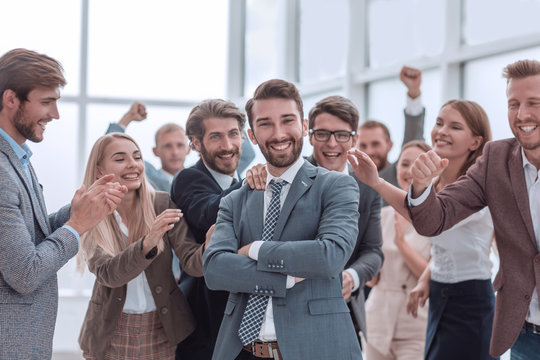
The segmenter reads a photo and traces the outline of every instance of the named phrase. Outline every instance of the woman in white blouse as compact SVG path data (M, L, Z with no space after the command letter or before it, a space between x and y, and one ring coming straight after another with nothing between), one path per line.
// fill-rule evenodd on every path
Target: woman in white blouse
M489 211L485 209L464 220L440 235L430 239L432 243L431 254L432 258L429 268L421 277L419 283L423 288L414 290L413 295L422 292L424 302L429 291L429 311L425 353L425 359L434 360L456 359L465 360L479 360L490 359L489 348L494 308L494 294L491 282L491 264L489 256L493 235L493 226ZM476 103L464 100L451 100L442 106L431 134L433 149L438 155L449 160L449 165L434 182L435 190L439 191L456 180L465 173L481 154L485 143L492 138L488 119L484 110ZM404 216L408 217L404 204L406 196L405 192L394 187L378 177L375 167L367 155L356 150L348 156L359 179L374 188L390 204ZM424 287L429 280L429 290Z
M383 243L382 248L385 262L377 275L369 284L372 288L365 305L367 332L365 342L365 352L368 360L382 360L407 359L414 360L421 359L424 352L428 312L426 308L421 310L417 317L413 318L406 313L406 306L409 294L426 267L430 257L430 242L423 236L419 235L409 223L390 206L384 206L381 211L381 223ZM411 183L410 168L418 155L432 148L423 141L415 140L405 144L398 159L396 168L398 183L403 190L407 191Z
M189 306L172 274L172 248L180 260L183 270L193 276L202 276L202 255L203 245L197 244L189 231L180 211L174 206L167 193L154 191L145 178L144 165L139 147L128 134L112 133L98 139L92 148L85 173L84 183L87 187L101 174L114 174L116 182L126 186L128 191L115 211L82 237L80 257L86 261L91 272L97 276L79 339L85 359L174 359L176 345L194 330L195 324Z

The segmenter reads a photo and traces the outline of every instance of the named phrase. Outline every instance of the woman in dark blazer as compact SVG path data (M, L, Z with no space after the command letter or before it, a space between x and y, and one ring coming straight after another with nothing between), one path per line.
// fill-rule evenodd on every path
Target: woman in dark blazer
M182 263L182 269L192 276L202 276L202 253L204 246L196 243L180 212L170 200L168 194L154 191L145 178L144 165L139 148L132 138L122 133L112 133L99 138L92 149L87 166L84 182L87 187L101 173L116 174L115 180L126 186L129 190L115 212L82 237L80 256L84 258L91 272L97 277L79 339L85 359L134 359L143 357L147 359L174 359L176 345L194 330L195 323L187 302L175 281L171 269L173 248Z

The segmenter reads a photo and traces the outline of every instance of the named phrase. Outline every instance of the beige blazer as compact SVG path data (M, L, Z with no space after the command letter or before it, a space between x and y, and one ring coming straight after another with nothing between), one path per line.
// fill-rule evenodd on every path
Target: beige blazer
M203 245L196 243L183 218L174 228L166 233L164 237L164 250L158 255L151 259L146 259L142 251L142 238L114 257L98 250L94 256L88 261L89 270L96 275L96 279L86 315L80 334L79 341L82 350L99 359L103 358L119 319L125 302L127 283L144 271L155 302L159 317L169 340L172 345L176 344L188 336L195 329L195 322L188 304L183 294L174 279L172 272L172 247L179 258L183 270L192 276L198 277L202 276L202 257ZM157 215L168 208L177 208L165 192L157 192L154 204Z
M418 310L418 317L414 318L406 312L406 306L410 292L417 282L417 278L408 268L394 242L395 233L394 222L394 208L387 206L381 209L381 220L383 240L382 248L385 260L381 269L378 283L372 289L366 302L367 338L367 342L382 354L388 354L393 338L426 340L426 332L428 308L427 304ZM430 257L431 242L416 232L411 224L407 224L405 232L405 241L427 261Z

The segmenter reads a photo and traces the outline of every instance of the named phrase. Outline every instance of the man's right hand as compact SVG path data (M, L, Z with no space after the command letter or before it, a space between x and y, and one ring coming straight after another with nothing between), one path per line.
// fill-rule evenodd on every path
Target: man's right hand
M142 103L138 102L134 102L131 106L127 113L126 113L118 123L120 125L127 127L131 121L141 121L146 119L147 115L146 109L144 105Z
M83 186L77 190L71 202L71 214L70 218L65 224L70 226L81 235L100 222L106 216L112 213L120 203L127 190L125 186L115 182L109 182L116 176L113 174L108 174L99 179L92 184L88 190Z
M246 171L246 180L251 189L260 190L265 190L267 175L266 166L263 164L257 164Z
M422 74L421 70L411 67L403 66L400 73L400 79L407 88L408 90L408 96L413 99L417 98L421 93L420 89Z
M431 150L426 153L421 153L414 162L411 168L412 179L411 189L413 198L418 198L427 188L435 177L439 176L449 164L449 159L442 159L433 151Z

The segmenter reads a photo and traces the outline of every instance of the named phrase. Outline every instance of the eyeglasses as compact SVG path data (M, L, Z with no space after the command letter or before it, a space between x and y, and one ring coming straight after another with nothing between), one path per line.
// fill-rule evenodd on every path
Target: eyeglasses
M316 141L325 142L329 140L331 135L334 135L336 142L341 143L345 143L349 141L356 133L356 131L348 131L342 130L332 131L321 129L313 130L315 129L310 129L309 132L315 139Z

